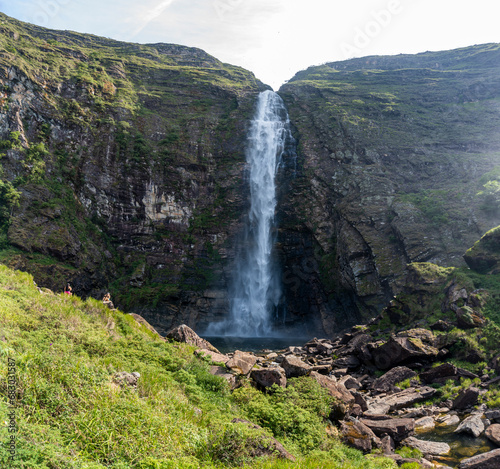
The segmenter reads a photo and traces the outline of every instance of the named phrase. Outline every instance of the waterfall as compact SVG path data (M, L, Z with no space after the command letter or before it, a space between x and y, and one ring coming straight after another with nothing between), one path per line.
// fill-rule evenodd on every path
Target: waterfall
M272 91L265 91L259 94L256 111L249 130L246 157L249 169L250 201L250 209L245 221L245 228L236 258L229 292L230 302L230 314L227 320L212 326L210 333L241 337L262 337L272 334L272 315L278 306L282 295L279 266L273 256L273 246L275 239L276 175L288 141L292 140L286 108L280 96Z

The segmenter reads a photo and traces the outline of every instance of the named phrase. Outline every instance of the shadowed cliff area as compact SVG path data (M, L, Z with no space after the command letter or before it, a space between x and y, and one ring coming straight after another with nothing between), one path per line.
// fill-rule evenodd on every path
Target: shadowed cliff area
M279 90L287 105L298 142L298 174L280 205L283 223L282 240L293 239L295 247L284 247L284 258L290 271L308 280L299 287L289 281L289 302L297 301L297 315L309 304L319 311L325 328L328 332L372 314L399 290L406 267L409 262L433 262L440 265L463 266L462 254L485 232L499 223L497 187L500 161L500 45L487 44L450 51L385 57L369 57L311 67L298 73ZM306 258L296 255L301 251L306 253Z

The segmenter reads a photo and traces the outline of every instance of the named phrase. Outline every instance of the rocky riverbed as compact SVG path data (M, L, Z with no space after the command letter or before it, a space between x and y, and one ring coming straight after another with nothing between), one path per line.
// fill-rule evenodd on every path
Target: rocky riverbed
M500 378L490 379L489 373L479 376L448 362L435 366L439 357L446 357L446 340L425 329L412 329L393 335L389 339L375 341L369 330L369 325L355 327L350 331L334 339L313 339L302 345L279 350L266 350L256 353L239 351L223 354L185 325L172 329L166 336L171 339L188 343L197 347L196 354L209 356L213 363L211 373L224 377L233 390L241 385L242 381L250 379L256 387L263 391L274 385L285 387L290 378L306 376L316 381L336 399L330 415L333 430L345 443L367 453L374 452L392 458L400 465L406 462L417 462L423 467L447 467L465 469L479 468L483 469L500 467L500 409L490 409L480 402L491 386L499 382ZM453 398L442 399L440 389L452 380L457 384ZM414 457L404 457L394 451L402 447L414 448L420 451L407 452Z

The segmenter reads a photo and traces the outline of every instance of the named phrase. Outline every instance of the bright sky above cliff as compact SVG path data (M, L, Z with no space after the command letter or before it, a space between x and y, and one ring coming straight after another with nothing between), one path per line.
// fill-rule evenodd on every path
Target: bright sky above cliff
M223 61L244 67L254 72L258 78L276 88L300 70L321 63L377 54L417 53L429 50L443 50L490 42L500 42L500 29L498 25L498 0L477 0L473 2L460 0L316 0L9 0L0 0L0 11L12 17L54 29L65 29L90 33L125 41L145 43L167 42L199 47Z

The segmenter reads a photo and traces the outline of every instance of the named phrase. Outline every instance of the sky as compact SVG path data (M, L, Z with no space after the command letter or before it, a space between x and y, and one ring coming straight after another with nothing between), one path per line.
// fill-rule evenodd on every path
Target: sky
M254 72L259 79L276 89L297 72L313 65L371 55L389 55L451 49L490 42L500 42L500 28L498 24L498 0L366 0L90 0L0 0L0 11L17 19L50 28L90 33L129 42L150 43L174 43L201 48L222 61L243 67Z

